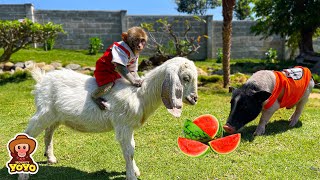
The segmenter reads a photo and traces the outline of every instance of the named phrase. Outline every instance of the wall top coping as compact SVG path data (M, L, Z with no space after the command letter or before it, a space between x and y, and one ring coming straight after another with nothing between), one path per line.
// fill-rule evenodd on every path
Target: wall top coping
M0 4L2 6L33 6L33 4L31 3L26 3L22 4Z
M124 12L128 12L125 10L116 10L112 11L108 10L46 10L40 9L42 10L36 10L36 12L41 12L45 11L48 12L46 11L59 12L67 12L65 11L72 12L110 12L115 13Z
M192 17L195 15L154 15L150 14L146 15L138 15L140 14L136 15L138 14L132 15L128 14L128 16L132 16L147 17L151 16L154 17ZM204 17L202 18L207 17L213 17L213 15L207 15L203 16L197 16L200 17Z
M255 22L257 21L251 20L232 20L232 23L250 23ZM218 22L219 23L224 21L222 20L213 20L213 22Z

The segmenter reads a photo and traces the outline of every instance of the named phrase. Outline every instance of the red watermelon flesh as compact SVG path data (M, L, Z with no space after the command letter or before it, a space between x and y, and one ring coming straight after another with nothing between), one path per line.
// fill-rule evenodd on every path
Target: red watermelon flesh
M200 128L208 135L213 139L217 134L219 130L220 126L219 122L215 116L208 114L204 114L206 115L202 115L193 120L193 123L197 125Z
M198 141L193 140L181 137L178 137L178 146L181 151L185 154L192 157L198 157L205 154L208 151L209 147L209 146Z
M239 133L231 135L225 137L216 139L209 142L209 144L213 151L217 152L219 154L228 154L235 150L238 146L240 142L241 138L241 134Z

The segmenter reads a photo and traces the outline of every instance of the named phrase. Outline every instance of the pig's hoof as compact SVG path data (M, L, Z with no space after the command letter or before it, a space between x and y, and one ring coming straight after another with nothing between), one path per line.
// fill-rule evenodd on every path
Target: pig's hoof
M223 128L226 132L230 134L234 134L236 132L235 128L231 126L228 124L227 124L223 126Z
M261 128L257 128L254 133L253 135L255 136L259 136L264 134L265 130L266 129Z

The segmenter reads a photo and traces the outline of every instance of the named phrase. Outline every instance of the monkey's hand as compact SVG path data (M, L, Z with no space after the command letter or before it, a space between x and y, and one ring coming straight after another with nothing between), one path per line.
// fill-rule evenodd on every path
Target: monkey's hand
M133 80L132 84L137 87L141 87L141 86L143 82L144 81L140 78L137 78Z
M125 66L118 64L117 63L116 69L121 75L123 77L129 81L132 85L137 87L141 87L141 85L143 81L139 76L135 76L131 73L128 70Z

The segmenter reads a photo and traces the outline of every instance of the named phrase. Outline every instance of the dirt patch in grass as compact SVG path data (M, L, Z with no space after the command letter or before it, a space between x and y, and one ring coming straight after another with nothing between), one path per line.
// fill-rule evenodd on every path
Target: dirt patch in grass
M309 98L313 98L320 99L320 94L318 93L311 93L309 97Z

